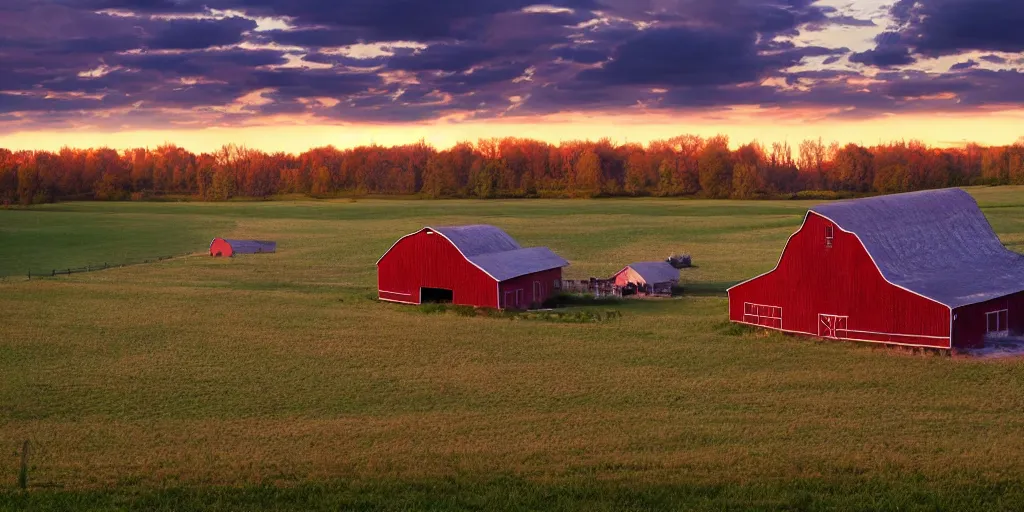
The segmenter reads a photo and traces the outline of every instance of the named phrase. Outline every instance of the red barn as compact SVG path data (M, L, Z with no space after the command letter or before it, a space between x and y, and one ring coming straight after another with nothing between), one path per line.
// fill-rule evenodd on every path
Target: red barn
M557 293L561 283L561 271L568 263L545 247L523 248L501 229L486 224L450 227L426 228L400 238L378 261L378 295L381 300L411 304L430 302L450 302L454 304L504 309L524 309L538 306Z
M731 321L817 337L947 349L982 347L987 336L999 337L1024 331L1024 256L1004 247L972 197L961 189L943 189L829 203L810 208L800 229L791 236L775 269L728 289Z

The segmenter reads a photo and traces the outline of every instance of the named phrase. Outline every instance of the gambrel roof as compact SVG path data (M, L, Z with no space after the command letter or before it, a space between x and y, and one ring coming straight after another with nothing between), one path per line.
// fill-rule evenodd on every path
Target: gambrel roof
M413 234L425 231L437 233L452 243L468 261L499 282L534 273L568 266L569 263L546 247L522 248L511 236L493 225L475 225L451 226L434 228L426 227Z
M952 308L978 303L1024 291L1024 256L1005 248L971 195L957 187L834 202L812 207L811 211L832 221L840 228L857 236L887 281Z

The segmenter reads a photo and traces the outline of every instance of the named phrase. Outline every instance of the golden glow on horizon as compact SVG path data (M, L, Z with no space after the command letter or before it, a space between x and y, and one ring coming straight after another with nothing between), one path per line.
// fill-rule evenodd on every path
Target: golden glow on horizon
M866 120L811 120L821 115L792 110L760 110L751 108L730 110L717 115L696 115L677 117L654 113L639 115L566 115L539 117L531 119L425 123L396 125L367 124L327 125L285 119L275 124L197 129L141 130L114 132L91 129L34 131L0 134L0 147L16 150L57 150L62 147L112 147L118 149L137 147L155 147L164 143L173 143L195 152L211 152L225 144L234 143L270 152L299 153L313 147L332 145L339 148L376 144L387 146L413 143L421 139L439 148L447 148L461 141L476 141L482 138L515 136L542 140L555 143L565 140L598 139L606 137L617 143L646 143L683 134L709 136L721 133L728 135L733 146L756 140L768 145L774 142L788 142L795 147L801 140L821 138L827 142L854 143L868 145L899 140L920 140L933 146L950 146L969 141L985 145L1010 145L1024 134L1024 109L965 115L892 115Z

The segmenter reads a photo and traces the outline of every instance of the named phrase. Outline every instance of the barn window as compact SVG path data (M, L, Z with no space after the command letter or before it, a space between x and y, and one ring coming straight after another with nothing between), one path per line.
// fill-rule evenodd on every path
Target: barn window
M834 227L828 224L825 228L825 244L827 248L833 247L834 235Z
M541 285L540 281L533 281L533 302L540 302L542 298Z
M524 302L524 293L522 289L518 289L516 290L515 299L515 303L517 307L520 307Z
M986 320L987 324L986 329L987 334L998 335L1007 335L1009 330L1008 321L1008 312L1007 308L1002 310L996 311L986 313Z

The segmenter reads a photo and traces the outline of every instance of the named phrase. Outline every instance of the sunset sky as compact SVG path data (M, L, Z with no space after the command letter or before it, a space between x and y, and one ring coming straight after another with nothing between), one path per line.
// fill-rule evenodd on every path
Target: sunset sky
M0 147L15 149L56 149L64 145L127 148L173 142L195 151L210 151L228 142L293 153L321 145L400 144L423 139L440 147L483 137L520 136L552 141L607 137L619 142L645 142L685 133L729 135L733 143L789 141L811 138L868 144L897 139L915 139L947 147L968 141L1008 145L1024 134L1024 0L550 0L543 3L521 0L10 0L0 2Z

